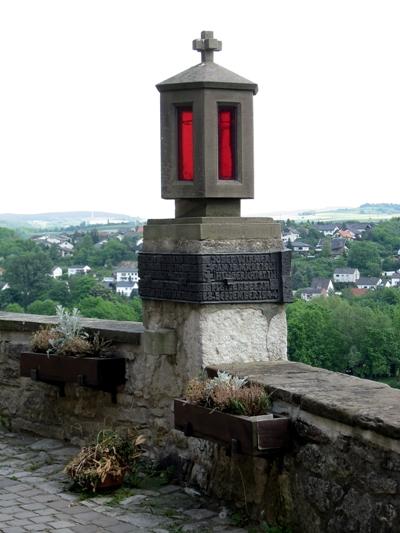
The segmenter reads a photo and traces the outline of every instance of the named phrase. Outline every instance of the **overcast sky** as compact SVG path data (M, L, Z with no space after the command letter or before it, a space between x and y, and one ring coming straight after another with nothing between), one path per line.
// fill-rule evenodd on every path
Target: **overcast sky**
M185 0L144 1L127 0L0 0L0 212L32 213L66 210L103 210L143 217L161 217L173 215L173 202L160 199L159 96L155 84L199 62L201 56L190 47L202 30L211 30L223 43L223 50L215 55L216 62L260 85L255 100L255 201L243 201L243 213L247 215L332 206L355 206L367 202L400 202L400 0L284 0L267 1L205 0L196 3Z

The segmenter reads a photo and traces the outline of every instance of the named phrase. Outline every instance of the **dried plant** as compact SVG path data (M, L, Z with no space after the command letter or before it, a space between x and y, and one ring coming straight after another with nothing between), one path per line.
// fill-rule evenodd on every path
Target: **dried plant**
M31 342L33 351L38 352L47 352L52 349L52 343L59 337L59 333L53 328L46 327L42 327L37 331L33 333Z
M79 337L74 337L67 339L62 339L62 342L59 344L57 352L59 355L80 356L85 356L90 354L91 349L91 345L89 340Z
M193 379L189 381L186 389L185 396L187 400L193 403L201 403L206 395L206 381L199 379Z
M90 343L89 355L97 357L103 357L109 355L111 350L110 349L112 345L112 341L101 337L99 332L95 332L89 339Z
M254 416L266 413L270 405L270 399L264 388L260 385L254 384L248 384L247 378L240 378L231 375L225 372L218 372L217 377L210 379L194 379L189 382L185 394L185 398L190 402L221 411L239 415Z
M53 354L80 357L94 356L99 357L109 355L111 343L111 341L103 339L98 332L91 336L85 331L81 322L79 309L74 308L71 313L60 305L57 308L58 324L55 326L40 329L32 335L32 347L35 352L47 353L49 355Z
M110 477L115 479L122 478L126 471L133 468L137 460L143 453L142 445L145 441L144 437L138 434L136 430L129 431L125 437L111 430L103 430L98 435L95 443L87 447L83 447L77 455L68 464L63 471L83 488L95 492L98 488L100 484Z

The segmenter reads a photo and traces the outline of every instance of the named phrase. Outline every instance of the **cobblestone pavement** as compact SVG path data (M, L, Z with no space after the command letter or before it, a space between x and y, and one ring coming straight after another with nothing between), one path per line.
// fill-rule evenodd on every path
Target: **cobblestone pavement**
M28 435L10 433L0 429L0 532L5 533L22 533L28 531L71 533L149 533L220 532L243 533L247 530L230 525L227 511L221 504L199 495L188 489L174 485L166 485L155 490L130 489L118 497L111 495L82 499L79 494L72 493L68 490L70 483L62 471L67 461L78 450L60 441L35 437Z

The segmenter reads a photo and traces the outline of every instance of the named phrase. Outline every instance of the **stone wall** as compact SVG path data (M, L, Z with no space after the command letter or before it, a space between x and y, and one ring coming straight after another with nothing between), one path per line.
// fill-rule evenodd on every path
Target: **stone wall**
M182 341L180 330L160 329L162 325L154 323L154 329L145 330L141 324L85 320L87 329L99 330L104 336L114 340L117 354L127 358L127 383L118 390L117 404L112 404L110 394L71 385L66 386L66 398L61 398L56 387L19 377L19 358L21 352L29 348L31 332L54 319L34 316L0 313L0 423L46 436L62 438L78 443L84 442L104 426L125 427L135 425L148 437L149 450L155 456L177 465L182 478L218 497L231 499L248 512L273 524L289 525L293 533L376 532L400 532L400 418L398 414L400 392L383 384L284 361L225 364L214 365L212 369L221 368L263 384L272 394L274 411L290 416L292 423L292 446L283 454L266 458L228 457L223 448L203 440L188 438L173 429L172 398L180 395L187 379L199 372L199 362L189 353L190 339L186 339L186 351L176 348Z
M19 361L21 352L29 351L32 332L44 324L55 323L55 318L41 316L0 313L0 421L14 429L28 430L42 435L69 440L77 444L82 443L91 438L102 428L111 426L118 427L136 426L144 433L152 444L162 441L170 426L172 418L171 399L181 393L183 378L181 374L183 366L176 363L176 336L173 330L160 329L156 332L145 331L141 323L82 319L87 330L99 331L102 336L113 341L115 354L126 358L126 385L119 387L116 404L111 403L111 394L72 384L65 385L65 397L60 397L58 387L20 376Z
M353 532L371 533L400 531L400 418L399 414L400 392L384 384L310 367L301 363L277 362L240 365L224 365L224 369L232 373L248 377L253 381L264 384L272 394L274 412L290 415L292 422L292 447L283 455L268 459L246 459L238 457L232 461L220 451L212 477L208 478L209 485L218 493L223 485L231 487L233 499L244 501L245 493L248 505L273 523L289 525L294 532L320 533Z

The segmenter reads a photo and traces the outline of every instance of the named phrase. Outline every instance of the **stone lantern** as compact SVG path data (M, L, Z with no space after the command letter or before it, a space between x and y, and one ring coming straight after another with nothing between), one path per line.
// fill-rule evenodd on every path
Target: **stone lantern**
M256 84L214 63L214 52L222 50L222 43L213 37L213 31L202 31L200 39L193 40L193 49L201 52L201 63L190 68L158 84L157 87L161 94L161 168L162 198L176 200L176 216L240 216L240 198L254 198L253 143L253 95L257 93Z
M177 337L177 357L189 374L194 374L204 365L222 362L286 359L286 318L284 304L292 299L290 283L290 252L283 249L280 224L267 217L240 217L240 202L242 198L254 198L253 153L253 97L257 90L256 84L214 63L213 54L222 48L221 42L214 38L212 32L205 31L193 43L193 48L201 53L202 62L156 85L161 96L161 168L162 198L175 200L175 219L150 219L144 227L143 251L139 255L139 294L143 300L143 321L146 331L175 330Z

